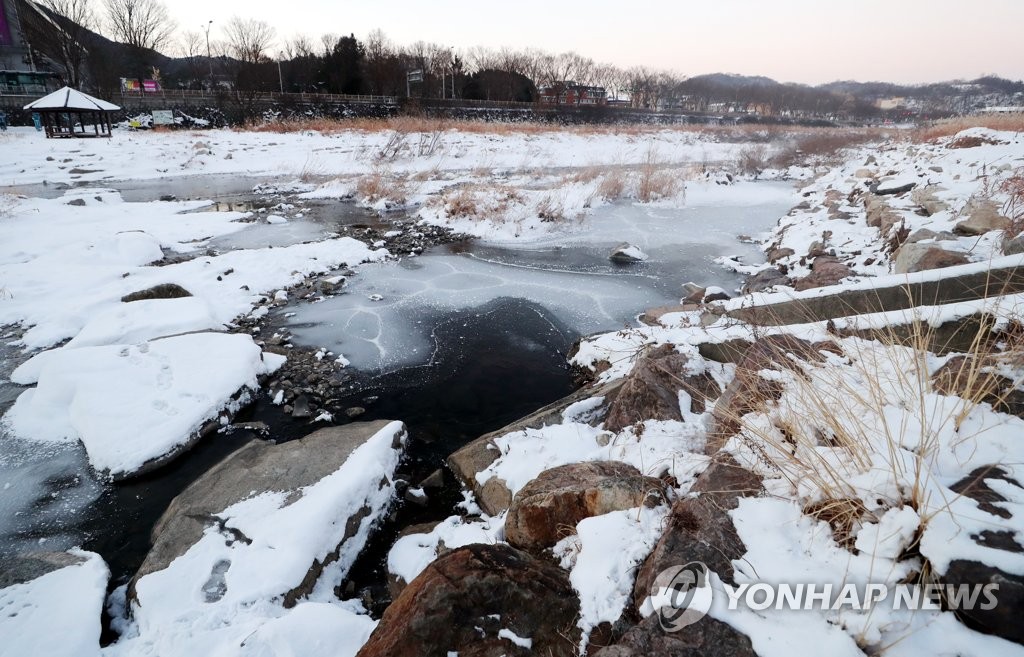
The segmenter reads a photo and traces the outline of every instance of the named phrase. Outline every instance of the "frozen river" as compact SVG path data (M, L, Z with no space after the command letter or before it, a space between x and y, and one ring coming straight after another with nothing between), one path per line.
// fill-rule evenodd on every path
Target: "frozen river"
M429 437L430 448L412 456L414 468L432 469L461 444L567 394L571 388L564 360L566 349L581 335L635 325L637 315L650 307L678 302L686 281L735 289L742 278L714 263L717 256L738 256L751 263L762 257L757 248L737 238L765 233L795 202L789 184L743 183L729 187L693 190L684 209L626 204L605 205L565 233L528 242L503 243L478 241L439 247L418 257L359 267L343 294L318 303L293 302L278 311L291 330L295 344L327 348L346 357L354 368L375 379L370 392L380 400L369 408L365 420L384 416L405 420L414 436ZM33 549L61 550L78 545L100 552L118 577L134 569L148 547L148 530L173 496L243 441L224 435L203 444L167 468L133 482L112 486L94 478L80 446L56 445L48 450L8 438L0 441L0 552ZM323 235L323 222L312 218L278 226L255 224L217 240L222 249L246 249L271 241L282 245ZM21 354L0 346L0 414L7 409L21 389L5 382ZM647 261L623 266L608 261L609 249L623 241L637 245L650 257ZM253 416L272 416L266 401L259 401Z

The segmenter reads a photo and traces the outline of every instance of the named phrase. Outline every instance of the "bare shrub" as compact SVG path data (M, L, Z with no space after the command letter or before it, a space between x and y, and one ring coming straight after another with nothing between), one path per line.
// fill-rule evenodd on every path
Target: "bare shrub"
M377 159L383 161L390 161L395 159L407 148L408 134L406 131L398 130L393 130L388 139L384 145L377 154Z
M551 195L547 195L541 200L536 207L537 216L543 221L548 222L555 222L562 221L566 219L565 209L562 203Z
M471 217L477 216L478 212L477 205L475 197L470 190L464 188L448 196L445 203L445 210L448 216L452 218Z
M756 175L765 169L769 165L768 148L764 143L757 143L744 147L739 151L737 165L740 171L745 174Z
M326 170L326 166L314 153L310 153L307 158L302 168L299 172L298 177L302 182L309 183L324 176Z

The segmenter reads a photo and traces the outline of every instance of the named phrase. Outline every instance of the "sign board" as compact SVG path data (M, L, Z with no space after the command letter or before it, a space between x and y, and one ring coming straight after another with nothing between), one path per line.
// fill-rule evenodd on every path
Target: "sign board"
M142 80L127 78L121 78L121 87L123 93L155 93L161 91L160 83L155 80Z
M417 69L409 72L408 75L408 82L423 82L423 69Z
M161 125L173 125L174 123L173 111L169 110L154 110L152 113L152 121L154 126Z

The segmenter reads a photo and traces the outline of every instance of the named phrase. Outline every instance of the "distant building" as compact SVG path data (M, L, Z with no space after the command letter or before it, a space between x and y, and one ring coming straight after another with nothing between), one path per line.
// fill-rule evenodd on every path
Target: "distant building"
M880 98L875 101L875 107L883 111L899 109L906 106L906 99L902 97L892 97L890 98Z
M565 81L542 87L539 91L541 104L558 105L608 105L607 93L604 87L584 85L571 81Z
M29 14L37 18L41 15L38 8L32 3L24 0L0 0L0 94L27 95L38 95L57 89L57 76L43 66L49 62L40 61L25 39L23 27L23 18Z

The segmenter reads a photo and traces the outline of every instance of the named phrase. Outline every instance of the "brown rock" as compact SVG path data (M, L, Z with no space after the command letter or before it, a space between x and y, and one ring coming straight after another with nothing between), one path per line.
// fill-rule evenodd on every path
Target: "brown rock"
M760 477L737 465L729 456L718 458L694 483L690 491L700 495L681 499L674 504L663 535L638 572L634 588L634 603L638 608L649 594L658 574L667 568L695 561L703 562L726 582L733 583L732 560L740 558L747 550L736 533L728 511L737 508L739 497L757 496L762 490Z
M844 278L853 275L853 271L846 265L833 256L820 256L815 259L811 267L811 274L794 282L794 288L798 291L838 284Z
M1010 225L1011 221L1000 213L1000 205L989 199L984 200L973 200L964 208L964 214L969 218L955 225L954 230L957 234L972 236L982 235L994 230L1006 230Z
M895 273L910 273L959 265L968 263L968 259L963 253L948 251L934 244L918 243L906 243L896 251L893 267Z
M596 657L756 657L750 639L727 624L710 617L706 617L678 632L665 632L661 626L658 617L655 613L632 628L613 644L594 653Z
M617 390L605 396L609 405L603 426L610 431L619 432L625 427L644 420L683 420L678 394L680 390L686 391L693 400L692 411L698 413L703 412L707 401L718 396L720 389L711 375L707 373L692 375L687 373L689 361L688 357L675 351L674 345L666 344L652 350L639 359Z
M748 278L744 284L742 292L745 294L760 292L775 286L787 286L792 283L791 279L783 272L776 268L770 268L761 271Z
M643 476L633 465L611 461L568 464L546 470L524 486L514 497L505 524L506 540L513 546L535 552L552 547L566 535L574 533L577 523L586 518L641 506L654 506L664 502L666 494L664 485L659 479Z
M795 251L791 248L785 247L775 248L768 251L766 255L769 262L774 263L781 259L794 255Z
M531 428L537 428L561 422L564 410L573 403L593 397L609 397L623 384L623 378L608 383L583 387L572 394L547 406L524 418L493 432L484 435L459 449L448 458L447 462L454 475L473 492L481 509L489 515L496 515L507 509L512 499L512 494L501 480L492 478L482 485L475 476L485 470L501 455L500 449L494 444L494 439L512 433Z
M462 657L485 657L542 655L556 657L575 657L580 633L575 623L579 613L578 598L563 570L504 544L467 546L453 551L434 562L409 584L387 609L368 641L358 653L358 657L412 657L441 656L455 651ZM523 648L497 634L504 629L532 642L532 649Z
M157 285L147 289L128 294L121 298L122 302L131 302L143 300L164 299L191 297L192 295L189 291L178 285L173 283L166 283Z
M933 388L938 392L948 395L954 395L974 401L988 403L997 411L1024 417L1024 392L1018 388L1013 380L991 371L997 364L994 360L989 361L971 356L960 355L952 357L932 375Z

